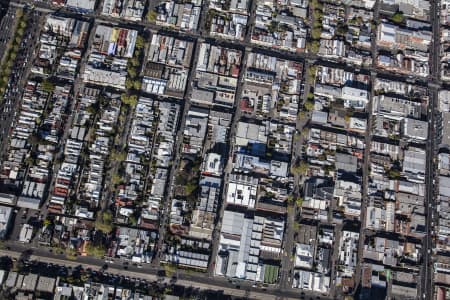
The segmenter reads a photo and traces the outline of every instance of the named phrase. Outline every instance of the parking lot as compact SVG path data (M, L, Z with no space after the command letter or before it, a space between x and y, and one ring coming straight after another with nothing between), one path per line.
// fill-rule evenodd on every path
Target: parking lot
M36 226L42 220L42 216L38 210L35 210L23 208L17 208L14 212L14 223L11 227L10 240L14 241L18 241L20 237L20 232L24 224L28 224ZM35 238L32 244L37 244L37 240Z

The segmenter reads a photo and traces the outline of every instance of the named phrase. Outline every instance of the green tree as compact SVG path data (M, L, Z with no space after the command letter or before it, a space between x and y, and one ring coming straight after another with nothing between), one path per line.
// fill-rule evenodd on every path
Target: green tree
M150 10L147 15L147 19L149 22L153 22L156 21L157 17L157 15L156 11Z
M175 265L170 264L166 264L164 265L165 275L168 277L172 277L172 275L176 272L177 268Z
M138 79L137 79L133 81L133 87L134 89L139 91L141 88L142 84L140 80Z
M107 210L108 211L104 211L102 214L102 218L104 222L112 222L112 218L113 216L111 212Z
M95 246L91 243L90 242L86 248L86 251L89 256L93 256L97 258L102 258L104 257L106 252L105 247L101 245Z
M111 182L113 185L117 185L121 183L122 181L122 177L118 174L113 174L111 178Z
M45 79L44 81L43 79L41 86L42 86L42 90L44 90L46 92L50 93L54 91L55 87L55 85L51 82L49 80Z
M313 28L311 32L311 35L314 40L319 40L321 36L321 32L322 32L321 28Z
M308 163L303 161L301 161L301 162L292 167L291 166L291 171L293 174L302 175L306 173L308 171L309 167Z
M67 259L70 260L76 260L77 255L77 251L75 249L71 248L69 248L69 247L65 249L65 254Z
M128 218L129 223L133 226L136 226L137 224L137 220L136 215L135 217L132 213Z
M320 46L320 45L319 41L315 40L310 41L307 45L307 50L310 52L315 54L318 53Z
M111 152L111 160L114 161L118 161L120 162L125 160L127 155L126 151L117 151L115 150Z
M127 77L125 84L126 89L129 90L133 89L133 88L134 84L133 86L134 81L132 79L128 78Z
M271 21L271 22L267 27L267 28L270 33L274 33L274 32L278 31L278 29L279 23L275 21Z
M43 225L44 227L50 225L51 223L51 221L50 220L46 218L43 222Z
M187 195L191 195L192 194L197 190L198 186L195 182L189 182L184 188L184 190Z
M136 39L135 47L138 49L142 49L143 48L145 44L145 40L144 39L141 35L138 35Z
M309 128L305 126L302 130L302 134L305 138L306 137L309 135Z
M135 78L137 76L137 72L135 68L134 67L130 67L129 69L128 67L128 74L130 78Z
M305 109L308 111L310 111L314 109L314 101L308 100L307 100L304 105Z
M24 28L20 27L19 27L16 32L17 36L18 37L19 37L23 36L24 32Z
M17 55L17 53L13 52L12 51L9 58L12 60L15 60Z
M391 169L393 168L389 169L388 173L388 177L391 179L399 179L400 177L400 171L395 169Z
M110 233L111 232L113 228L112 219L112 213L109 211L105 211L97 217L95 224L95 228L100 231L101 231L106 234Z
M403 22L404 21L404 17L403 12L399 11L397 12L391 17L391 21L397 24L399 24Z
M140 65L139 59L136 57L136 54L134 57L130 59L130 64L134 67L136 67Z
M19 24L19 28L24 29L25 29L25 28L27 24L28 23L24 20L21 20Z
M135 95L131 95L123 97L123 94L122 96L122 100L123 104L133 107L135 107L137 104L137 96Z

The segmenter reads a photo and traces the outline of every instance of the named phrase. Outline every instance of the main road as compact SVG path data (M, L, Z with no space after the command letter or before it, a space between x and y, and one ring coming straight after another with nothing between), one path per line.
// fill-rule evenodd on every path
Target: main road
M426 213L426 233L423 241L424 245L422 254L423 260L421 273L421 282L420 286L421 298L426 299L433 299L433 273L432 262L433 238L433 230L432 219L436 208L435 189L435 178L434 173L436 169L434 162L436 155L437 148L436 141L436 116L439 112L438 107L438 97L440 86L440 7L441 5L440 0L434 0L431 2L430 19L433 35L430 53L430 80L429 86L430 92L430 100L428 112L428 117L429 127L428 138L426 146L427 155L426 168L426 201L425 205Z
M250 299L270 300L282 298L286 300L301 299L305 297L314 297L315 299L326 300L331 299L327 297L319 296L311 293L303 292L301 297L299 291L284 291L274 288L261 289L243 285L238 289L234 284L220 278L210 277L195 272L189 273L177 272L176 277L176 284L188 287L192 287L206 290L223 291L224 294ZM73 268L81 265L84 269L102 270L104 263L102 260L91 257L77 257L76 260L67 260L64 255L56 254L52 252L47 252L41 248L30 249L29 246L16 244L14 245L8 244L9 250L0 249L0 256L6 256L19 259L25 251L32 250L31 256L29 258L30 261L39 261ZM142 269L129 265L126 271L121 264L113 263L108 265L107 273L134 278L139 278L151 282L159 280L158 274L159 268L148 266ZM164 278L165 282L168 283L175 278Z

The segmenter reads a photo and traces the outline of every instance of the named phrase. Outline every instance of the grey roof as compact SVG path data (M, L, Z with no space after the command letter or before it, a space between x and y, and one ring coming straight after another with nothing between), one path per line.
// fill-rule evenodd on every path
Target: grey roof
M44 276L40 276L39 279L36 290L50 293L53 293L56 281L55 278L48 277Z
M238 235L242 234L242 230L244 223L244 214L242 213L234 212L226 210L224 212L222 226L222 232L231 234Z
M194 101L208 102L212 103L214 99L214 92L213 92L206 90L197 89L193 89L191 99Z
M447 146L449 149L450 147L450 112L443 112L442 115L442 137L441 144Z
M439 193L440 195L450 197L450 177L443 176L439 176Z
M335 86L319 84L316 84L315 89L315 93L320 94L326 95L334 97L340 97L342 92L341 93L341 88Z
M326 124L328 120L328 114L327 112L319 111L313 111L312 118L312 122L320 124Z
M394 284L396 283L392 284L392 294L396 295L401 296L402 299L416 299L417 295L417 288L413 287L409 287L404 285Z
M413 139L426 140L428 136L428 123L424 121L408 118L406 118L405 121L404 132L405 136L407 136L413 138Z
M336 156L336 169L341 170L343 170L347 172L355 173L357 170L357 157L356 157L352 155L340 153L336 153L335 158Z
M414 174L418 173L423 174L425 173L426 155L425 151L420 149L415 150L414 149L410 150L405 150L404 154L403 169L404 172L410 172Z

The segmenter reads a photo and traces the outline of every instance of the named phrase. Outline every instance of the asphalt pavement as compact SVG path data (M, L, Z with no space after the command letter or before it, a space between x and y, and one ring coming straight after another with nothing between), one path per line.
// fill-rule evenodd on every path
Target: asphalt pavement
M280 297L286 300L295 299L313 298L319 300L326 300L330 298L305 291L301 292L297 290L280 290L277 288L261 288L253 287L246 282L239 282L239 288L236 288L236 284L222 278L205 276L204 274L192 272L185 272L178 270L175 277L177 284L189 287L191 286L203 289L222 291L226 294L241 297L247 296L249 299L268 300L272 300ZM102 271L105 264L103 260L92 257L85 257L79 256L72 260L68 260L64 255L49 251L47 247L37 247L15 242L7 241L2 245L8 249L0 249L0 256L6 256L18 258L24 253L31 250L31 255L30 260L35 260L58 265L74 267L82 266L82 268ZM161 269L147 264L142 268L138 268L132 265L128 265L125 270L123 263L119 262L109 263L107 269L108 273L143 279L151 282L159 279L158 273ZM171 278L166 278L165 281L169 282ZM303 296L299 297L301 293Z
M419 293L422 299L432 299L434 294L433 279L433 267L432 263L433 243L433 217L436 213L436 202L434 190L438 187L435 187L435 171L437 167L434 163L435 153L437 149L436 140L436 122L435 118L438 111L438 93L440 86L440 69L441 65L440 60L440 13L441 5L440 0L431 0L430 19L432 26L433 37L430 52L430 69L431 67L429 89L430 90L428 116L427 116L429 127L428 138L426 146L427 155L426 170L426 201L425 205L426 217L426 233L423 242L424 245L422 255L423 259L421 273L421 279Z

